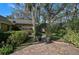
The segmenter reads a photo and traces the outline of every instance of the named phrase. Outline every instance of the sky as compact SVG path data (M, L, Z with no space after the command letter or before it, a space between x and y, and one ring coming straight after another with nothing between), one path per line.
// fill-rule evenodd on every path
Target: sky
M12 8L16 8L15 7L13 3L0 3L0 15L5 16L5 17L12 14Z
M5 17L12 14L12 8L10 8L14 6L13 5L12 3L0 3L0 15L5 16Z

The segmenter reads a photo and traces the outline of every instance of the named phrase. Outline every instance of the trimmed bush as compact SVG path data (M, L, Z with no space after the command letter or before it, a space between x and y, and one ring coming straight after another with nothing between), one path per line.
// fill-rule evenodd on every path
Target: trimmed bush
M79 33L77 33L69 29L68 28L67 33L64 37L65 41L73 44L77 47L79 47Z
M13 46L11 45L7 45L9 44L6 45L1 48L0 49L0 54L6 55L12 53L13 51Z
M25 31L16 31L12 33L9 37L7 42L10 44L14 45L12 46L17 46L24 42L28 40L28 33Z

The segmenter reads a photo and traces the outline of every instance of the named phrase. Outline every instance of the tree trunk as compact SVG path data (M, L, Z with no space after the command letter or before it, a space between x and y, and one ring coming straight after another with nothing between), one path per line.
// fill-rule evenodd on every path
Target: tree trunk
M36 32L35 28L36 22L35 23L36 19L36 6L35 8L32 4L32 17L33 29L33 41L36 41Z

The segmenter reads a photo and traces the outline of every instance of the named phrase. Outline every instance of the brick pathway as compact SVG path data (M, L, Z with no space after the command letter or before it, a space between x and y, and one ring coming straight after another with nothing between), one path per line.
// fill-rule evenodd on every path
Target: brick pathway
M79 53L79 48L74 47L72 44L70 44L62 42L58 42L54 41L53 43L47 44L43 43L31 45L22 49L11 54L12 55L78 55Z

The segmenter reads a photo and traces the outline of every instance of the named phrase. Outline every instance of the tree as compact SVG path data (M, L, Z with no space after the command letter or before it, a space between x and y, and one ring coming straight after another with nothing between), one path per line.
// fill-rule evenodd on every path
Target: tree
M72 19L76 19L78 14L77 15L78 10L77 5L79 4L69 4L61 3L63 4L51 3L42 3L44 4L40 3L27 3L23 4L15 4L16 8L15 6L15 10L16 10L14 15L21 14L20 17L22 16L25 20L26 16L28 18L29 15L31 19L33 24L34 38L35 40L36 36L35 37L36 30L36 26L40 24L44 23L46 24L42 24L46 26L44 27L46 31L46 35L49 36L51 36L51 30L53 29L50 29L54 27L51 25L56 23L54 22L61 23L60 26L62 27L63 24L67 22L65 21L71 21ZM22 15L23 13L23 17Z

